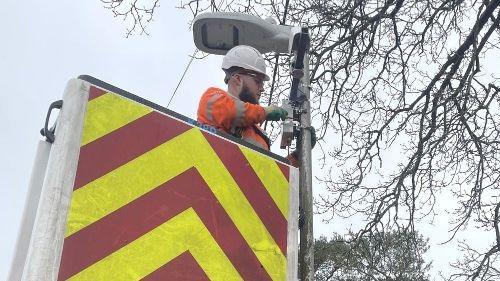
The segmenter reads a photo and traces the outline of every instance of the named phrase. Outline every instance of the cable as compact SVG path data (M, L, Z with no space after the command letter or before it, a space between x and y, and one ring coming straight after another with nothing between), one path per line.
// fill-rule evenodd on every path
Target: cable
M169 106L178 89L184 78L194 58L198 51L196 48L191 57L191 58L184 71L181 78L180 79L166 107L168 109Z

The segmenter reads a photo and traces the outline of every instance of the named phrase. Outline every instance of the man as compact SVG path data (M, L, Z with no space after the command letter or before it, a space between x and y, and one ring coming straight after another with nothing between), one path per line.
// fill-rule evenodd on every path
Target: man
M269 80L269 76L266 73L266 68L264 59L258 50L252 47L243 45L239 45L229 50L222 62L222 68L226 74L224 80L228 87L227 92L221 89L213 87L209 88L201 97L197 113L198 117L198 122L213 126L219 130L226 132L243 140L266 150L270 150L270 140L260 126L264 120L275 121L284 120L287 116L287 112L280 107L276 106L263 107L259 105L259 101L261 94L264 90L263 86L264 82ZM288 157L293 165L297 165L297 160L296 153L292 153L292 157Z
M213 87L208 89L201 98L198 110L198 122L216 127L217 129L243 139L248 142L264 149L269 150L270 146L270 140L259 125L266 120L275 121L284 120L288 114L284 109L275 106L263 107L259 105L260 96L263 91L263 82L269 80L266 70L265 62L259 51L252 47L243 45L239 45L231 49L226 55L223 60L222 67L226 75L224 82L229 86L227 92L221 89Z

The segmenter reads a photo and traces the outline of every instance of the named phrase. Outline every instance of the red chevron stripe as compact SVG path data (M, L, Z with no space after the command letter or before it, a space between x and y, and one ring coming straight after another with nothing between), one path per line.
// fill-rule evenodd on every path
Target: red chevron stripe
M105 91L94 86L92 86L90 87L89 96L89 101L105 94L106 93Z
M157 112L152 112L144 116L119 129L112 132L82 147L81 146L78 166L75 180L74 189L75 190L113 170L178 135L190 129L191 127L183 123L161 114Z
M290 167L281 163L277 162L278 165L283 174L287 180L288 182L289 180L289 175Z
M167 280L184 281L209 281L208 277L203 271L198 264L191 254L187 251L182 254L173 260L161 267L141 280L148 281L163 281Z
M259 217L285 256L287 251L287 220L283 215L246 159L237 145L220 141L217 137L207 133L203 134L216 152L242 191L253 207Z
M100 220L65 239L62 256L62 260L58 280L65 280L87 267L107 256L188 208L193 207L209 231L243 278L247 280L270 280L269 276L263 268L257 258L202 178L195 168L191 168L182 174Z

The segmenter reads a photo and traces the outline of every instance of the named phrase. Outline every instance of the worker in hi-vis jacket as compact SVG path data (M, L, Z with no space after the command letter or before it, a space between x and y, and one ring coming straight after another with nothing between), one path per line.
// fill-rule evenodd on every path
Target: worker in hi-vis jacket
M239 45L228 51L223 60L222 64L222 68L225 73L225 82L228 86L227 91L214 87L208 88L201 97L197 113L197 118L198 122L212 126L220 130L230 134L256 146L266 150L270 150L270 142L269 138L259 125L266 120L271 121L275 121L284 120L287 116L287 111L280 107L276 106L270 106L264 107L258 104L261 94L264 90L264 81L268 81L269 77L266 73L265 61L259 51L251 46ZM290 161L292 165L297 166L297 152L294 152L287 157ZM315 136L312 136L313 144L315 143Z

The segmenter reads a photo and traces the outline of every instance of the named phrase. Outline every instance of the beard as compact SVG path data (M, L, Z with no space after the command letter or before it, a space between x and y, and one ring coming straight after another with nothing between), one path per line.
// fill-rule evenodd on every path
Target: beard
M250 92L249 88L245 85L244 84L240 92L239 97L241 101L246 102L253 104L259 104L259 102L256 98L255 95Z

